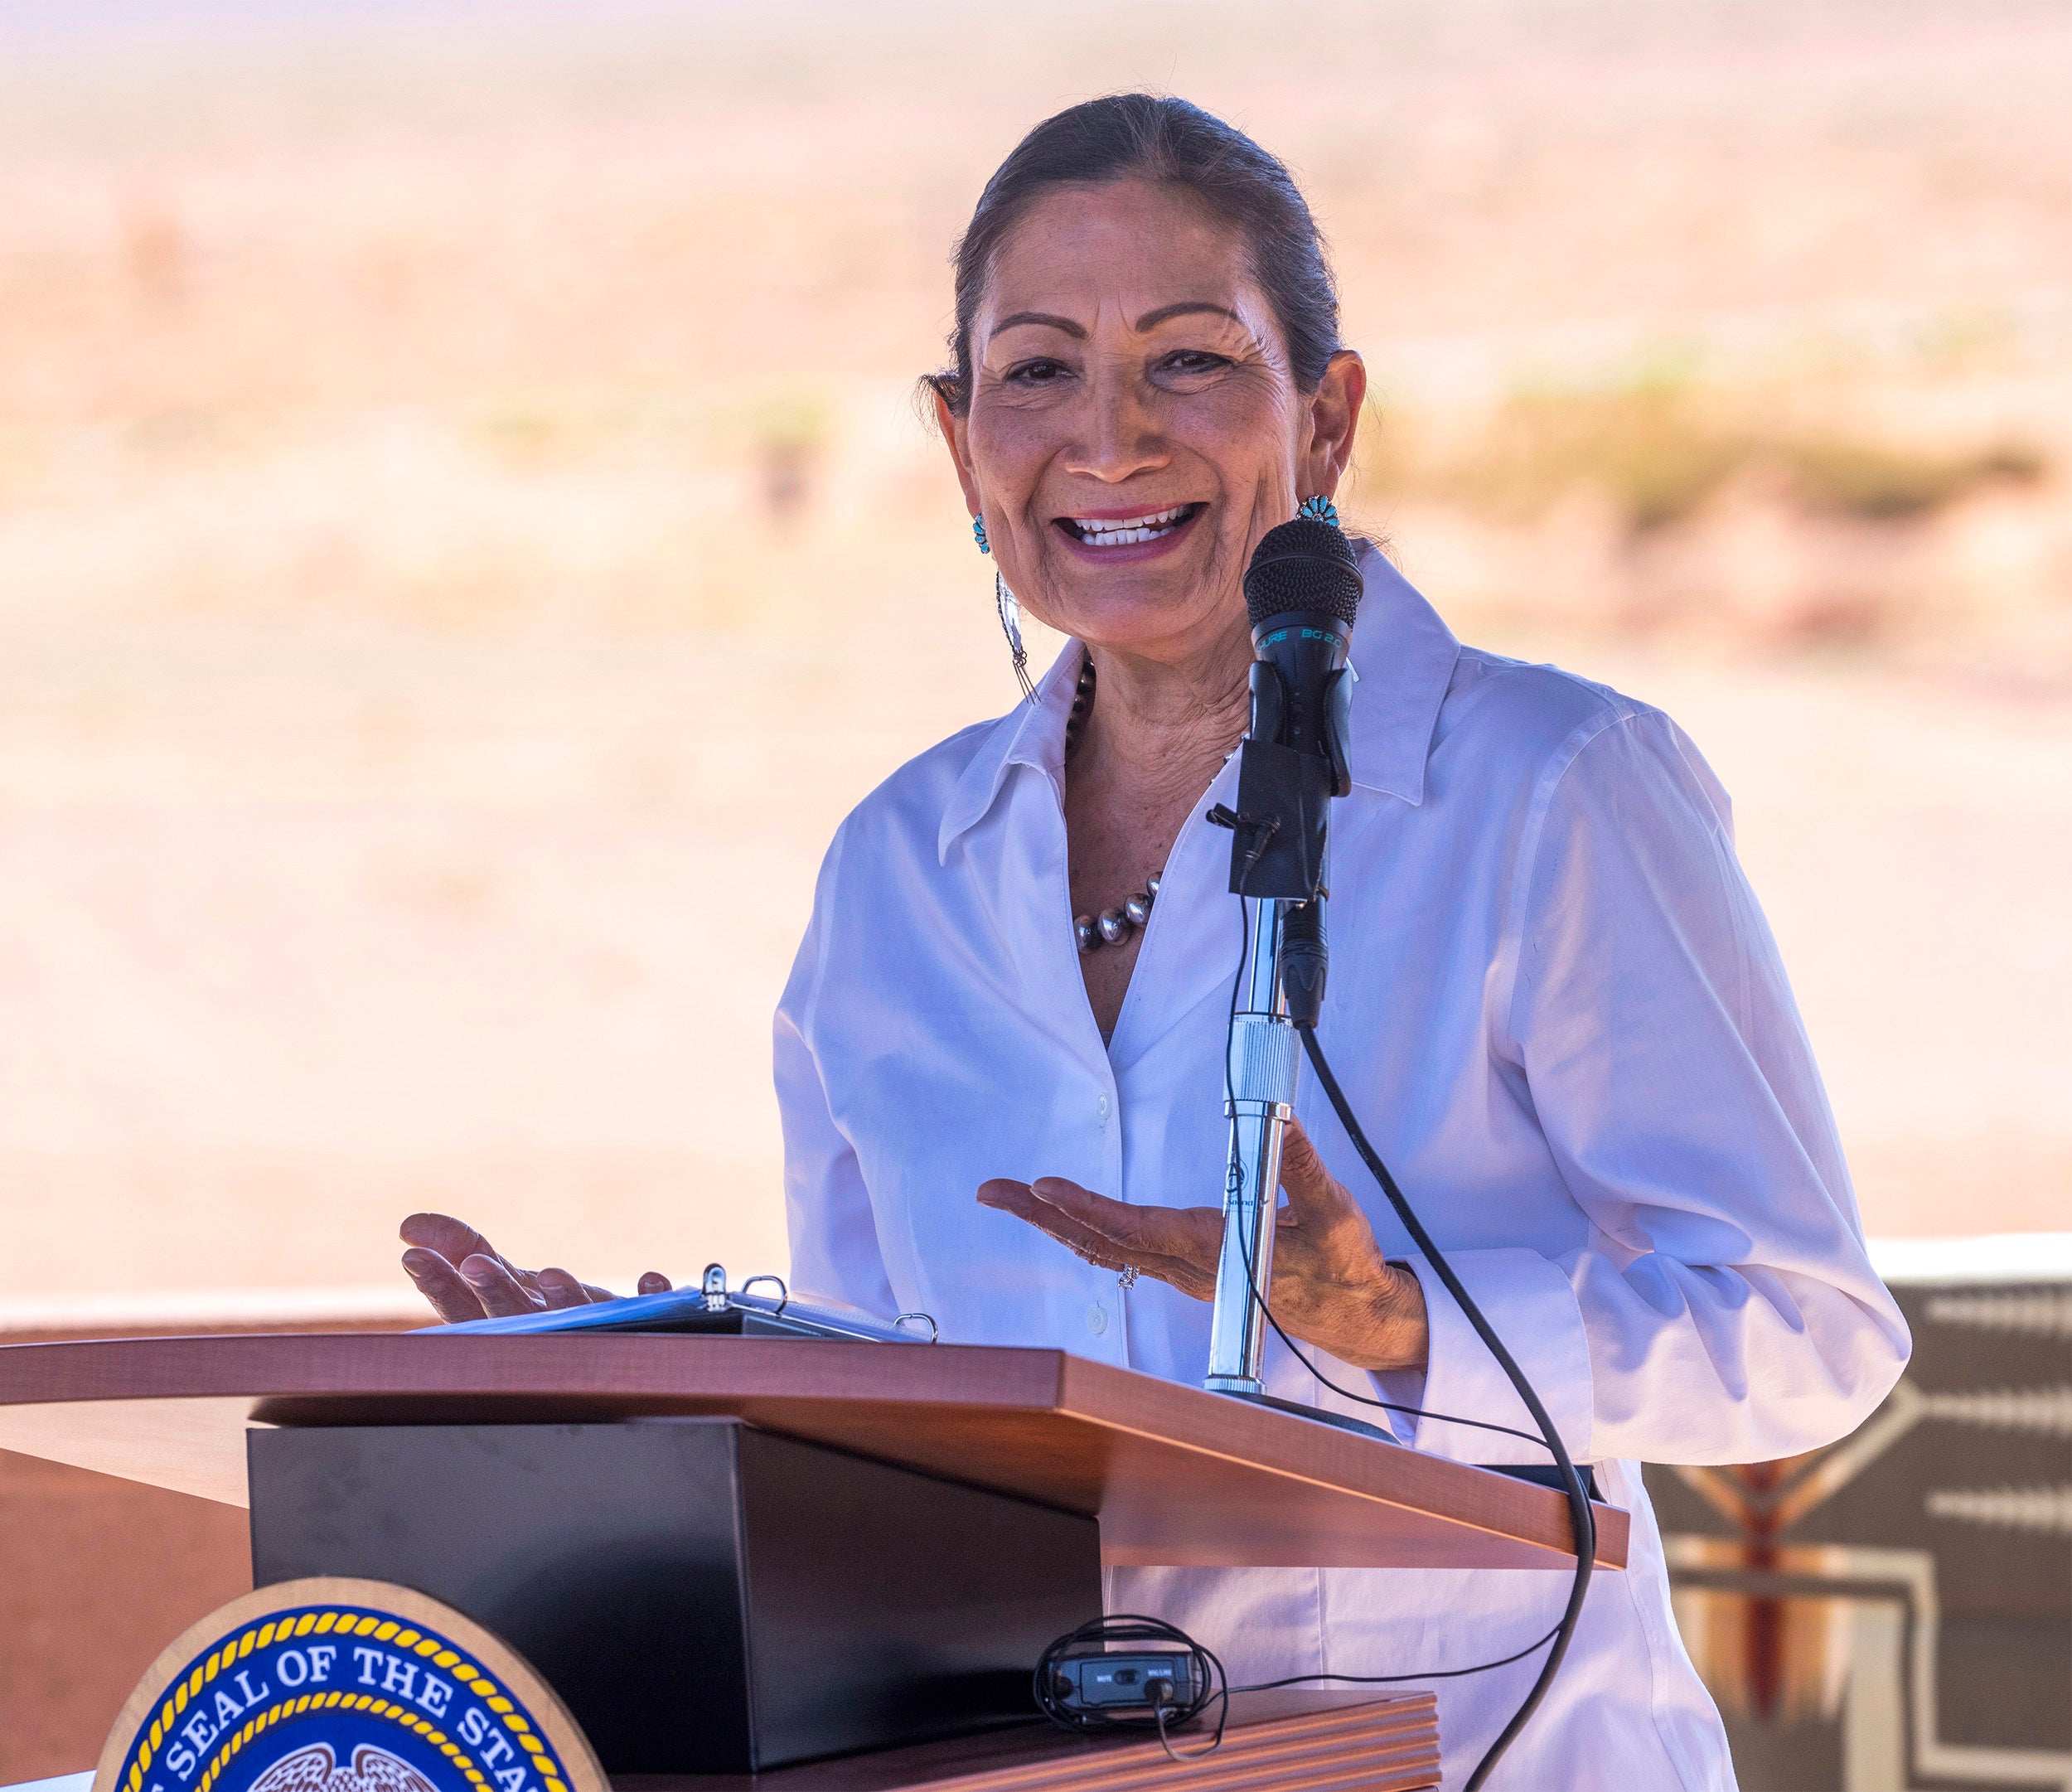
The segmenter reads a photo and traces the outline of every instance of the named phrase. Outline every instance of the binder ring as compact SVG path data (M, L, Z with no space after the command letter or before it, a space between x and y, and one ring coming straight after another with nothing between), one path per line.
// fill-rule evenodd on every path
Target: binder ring
M918 1312L901 1313L894 1321L895 1327L904 1327L908 1320L919 1320L926 1322L929 1327L929 1338L926 1340L932 1344L939 1340L939 1329L933 1317L928 1314Z
M788 1304L788 1288L783 1278L773 1273L763 1273L749 1276L735 1292L743 1294L757 1282L766 1281L773 1281L780 1288L780 1296L773 1316L782 1315Z

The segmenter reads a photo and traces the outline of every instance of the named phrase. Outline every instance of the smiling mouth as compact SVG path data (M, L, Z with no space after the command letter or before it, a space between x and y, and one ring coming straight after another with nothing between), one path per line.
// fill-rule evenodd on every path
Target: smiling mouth
M1122 520L1063 517L1056 519L1058 526L1083 545L1096 548L1121 547L1157 540L1188 524L1206 507L1198 501Z

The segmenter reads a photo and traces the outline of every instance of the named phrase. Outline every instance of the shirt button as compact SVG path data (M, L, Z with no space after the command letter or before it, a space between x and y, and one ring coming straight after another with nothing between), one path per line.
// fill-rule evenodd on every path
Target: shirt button
M1097 1303L1089 1306L1086 1315L1086 1325L1090 1333L1097 1337L1104 1334L1109 1327L1109 1317L1104 1307Z
M1096 1109L1098 1117L1104 1121L1110 1116L1112 1105L1111 1097L1107 1094L1104 1093L1098 1097L1096 1105Z

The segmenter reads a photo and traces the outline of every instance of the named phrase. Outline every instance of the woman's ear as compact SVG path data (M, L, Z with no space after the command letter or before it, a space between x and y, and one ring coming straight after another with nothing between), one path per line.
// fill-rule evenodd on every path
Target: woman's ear
M1367 388L1367 377L1363 360L1355 351L1342 350L1333 356L1315 391L1308 402L1309 434L1299 472L1303 491L1332 496L1351 462Z
M968 460L967 419L959 418L938 386L933 390L933 400L939 431L952 460L954 468L970 512L975 516L982 511L982 500Z

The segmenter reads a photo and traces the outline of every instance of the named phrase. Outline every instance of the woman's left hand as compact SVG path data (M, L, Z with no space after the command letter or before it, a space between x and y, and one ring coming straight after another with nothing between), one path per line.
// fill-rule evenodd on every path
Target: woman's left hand
M1428 1328L1422 1290L1415 1275L1384 1260L1368 1218L1344 1186L1332 1177L1300 1127L1291 1120L1285 1131L1280 1179L1289 1201L1278 1213L1270 1298L1274 1317L1288 1333L1357 1368L1372 1370L1421 1368L1427 1359ZM979 1203L1010 1213L1038 1228L1089 1262L1118 1271L1129 1265L1199 1300L1213 1297L1223 1229L1222 1208L1142 1207L1111 1200L1062 1178L1041 1178L1030 1184L997 1178L980 1186Z

